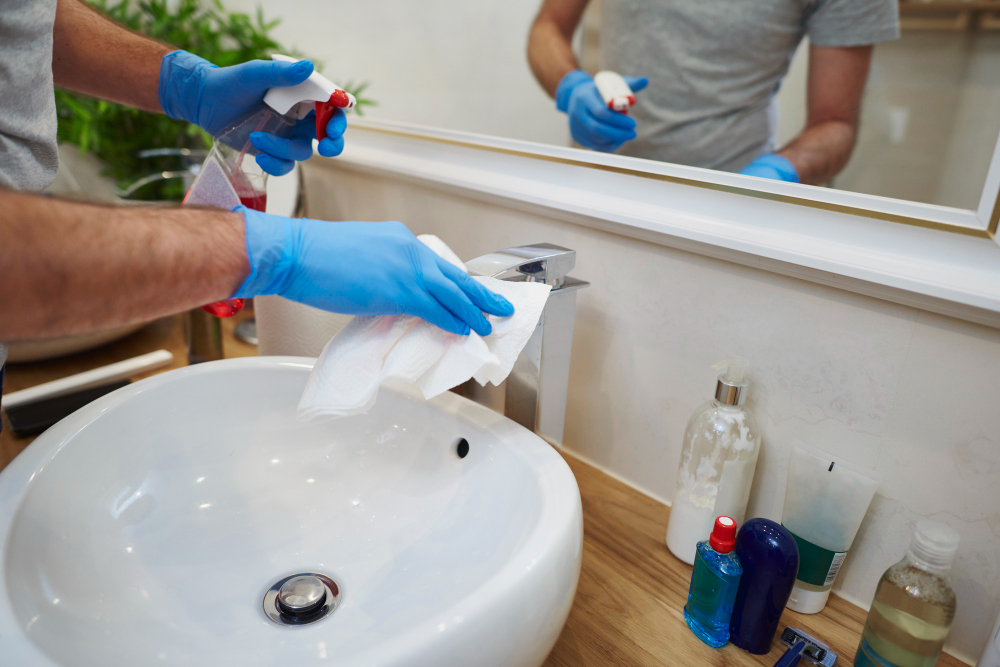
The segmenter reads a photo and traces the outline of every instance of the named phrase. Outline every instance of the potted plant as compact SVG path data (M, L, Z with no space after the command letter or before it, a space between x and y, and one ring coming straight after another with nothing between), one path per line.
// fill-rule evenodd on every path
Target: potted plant
M78 152L96 157L122 193L128 193L129 198L149 200L180 200L191 181L183 177L211 146L212 137L196 126L158 114L146 112L62 90L56 90L59 141L79 148ZM268 59L272 53L298 54L281 46L270 35L281 19L266 20L259 6L255 15L227 11L220 0L90 0L97 9L128 28L196 54L222 67L256 59ZM374 103L362 97L366 84L350 85L345 87L357 97L357 110ZM140 183L145 176L164 173L176 174L175 178L152 178Z

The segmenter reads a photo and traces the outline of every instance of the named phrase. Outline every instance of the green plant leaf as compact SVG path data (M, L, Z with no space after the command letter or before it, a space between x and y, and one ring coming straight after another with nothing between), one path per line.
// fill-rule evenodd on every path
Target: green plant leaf
M221 67L256 59L267 59L277 51L299 58L301 54L278 43L270 34L280 23L280 19L268 20L259 6L253 16L242 12L229 12L221 0L89 0L95 8L127 27L203 57ZM79 146L81 151L92 152L106 164L109 172L122 188L151 172L179 167L174 159L140 159L137 154L144 149L167 147L202 149L210 147L213 138L199 128L163 115L145 112L63 90L56 90L59 141ZM142 190L151 199L176 198L183 195L177 183L168 182ZM372 106L375 102L361 97L368 84L360 83L346 87L357 99L356 111L360 114L362 106ZM314 60L317 68L322 70L322 63Z

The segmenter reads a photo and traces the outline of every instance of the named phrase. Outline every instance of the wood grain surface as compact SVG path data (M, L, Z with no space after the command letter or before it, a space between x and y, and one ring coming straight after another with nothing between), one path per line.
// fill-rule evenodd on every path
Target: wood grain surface
M692 568L672 556L664 543L669 508L569 455L564 455L578 481L583 502L584 524L584 549L582 570L577 595L564 631L545 664L549 667L688 665L732 666L739 665L773 665L785 650L776 637L770 654L755 657L731 645L714 650L697 639L686 626L683 614ZM827 643L839 656L837 665L844 666L852 664L866 616L866 611L834 595L821 614L807 615L785 610L777 635L788 625L799 628ZM965 664L950 655L942 655L938 665L960 666Z
M564 455L578 481L583 502L584 524L584 552L579 587L567 624L545 665L549 667L645 666L662 665L773 665L784 650L776 639L770 655L754 656L731 646L713 650L699 641L687 628L682 613L692 569L672 556L663 542L670 509L570 455ZM175 353L174 368L187 364L181 315L157 321L125 339L95 350L45 362L9 365L4 389L7 393L163 348ZM786 624L801 628L826 642L839 654L838 666L851 665L867 612L833 595L826 609L818 615L804 615L786 610L778 634ZM251 313L244 313L223 322L226 357L255 356L256 348L237 341L232 335L233 326ZM31 442L31 438L15 439L6 423L0 437L0 470ZM965 664L945 654L938 664L958 667Z

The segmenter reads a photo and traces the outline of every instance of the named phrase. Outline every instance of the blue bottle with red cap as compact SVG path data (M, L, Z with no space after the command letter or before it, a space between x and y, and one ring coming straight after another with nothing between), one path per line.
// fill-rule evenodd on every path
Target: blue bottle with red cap
M735 551L736 521L728 516L720 516L716 520L709 540L698 542L688 599L684 609L686 622L697 637L711 647L722 647L729 641L730 633L729 627L735 599L742 574L742 568Z

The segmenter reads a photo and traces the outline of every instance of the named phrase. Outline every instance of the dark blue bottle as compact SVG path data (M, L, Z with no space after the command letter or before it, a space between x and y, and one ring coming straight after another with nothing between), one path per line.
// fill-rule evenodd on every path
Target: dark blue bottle
M738 532L735 551L743 568L743 574L737 595L730 625L731 640L734 645L754 654L765 654L770 651L780 618L794 586L799 564L799 554L796 542L789 531L776 522L756 517L746 522Z
M697 637L710 646L721 647L729 641L729 626L734 603L742 572L739 560L733 550L735 545L736 523L731 517L717 517L710 539L698 543L696 553L688 599L684 609L686 622Z

